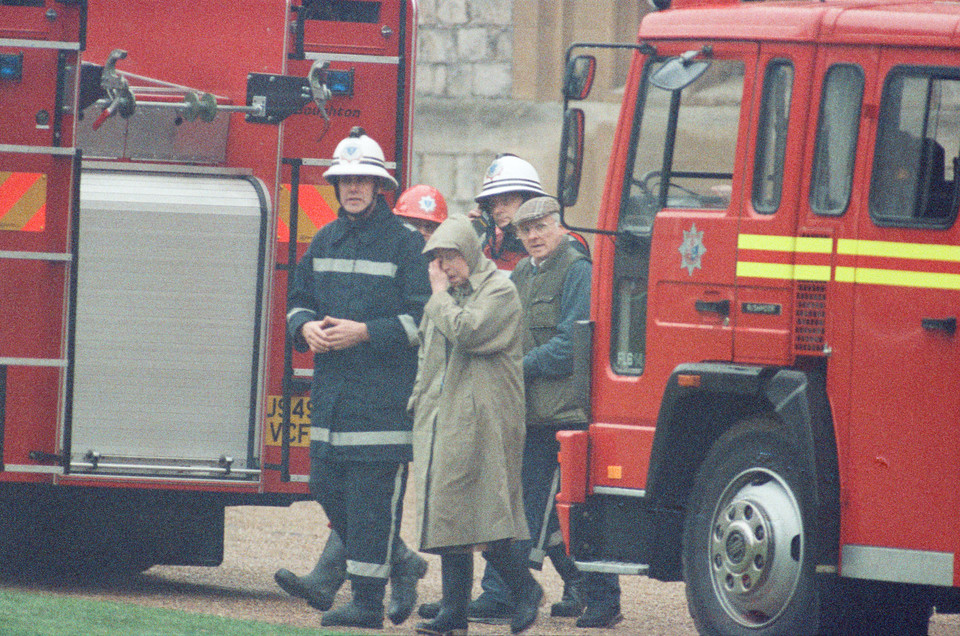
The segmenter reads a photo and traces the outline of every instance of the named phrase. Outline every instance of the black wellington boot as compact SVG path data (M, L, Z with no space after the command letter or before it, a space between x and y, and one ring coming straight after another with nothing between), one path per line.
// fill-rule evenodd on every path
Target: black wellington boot
M387 616L394 624L398 625L406 621L414 609L417 599L417 587L419 580L426 575L428 568L428 562L415 552L411 550L398 538L395 557L391 565L390 584L391 588L390 599L387 611Z
M308 574L301 577L286 569L279 569L274 576L276 583L288 594L305 599L311 607L321 611L328 611L333 604L336 594L346 579L346 549L336 532L332 531L314 569Z
M500 576L510 589L516 602L514 614L511 620L511 632L515 634L519 633L530 627L536 620L539 607L543 599L543 589L532 576L526 564L526 557L521 557L513 547L512 542L498 541L483 553L484 557Z
M564 583L563 594L561 600L551 606L551 616L560 617L578 617L583 613L586 606L586 584L583 574L579 571L571 558L566 553L563 543L547 548L546 553L556 570L560 575Z
M441 557L442 598L439 607L439 612L434 620L417 624L416 633L432 636L466 636L468 628L467 608L473 583L473 553L466 552L447 554Z
M335 609L324 612L321 619L321 626L338 626L357 627L371 629L382 629L384 616L383 602L386 579L380 579L369 577L351 576L353 592L353 598L350 602Z

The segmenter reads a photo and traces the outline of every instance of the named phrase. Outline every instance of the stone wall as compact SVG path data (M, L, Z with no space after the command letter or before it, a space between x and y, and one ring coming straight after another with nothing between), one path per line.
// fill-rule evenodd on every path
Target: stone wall
M537 169L546 190L554 193L562 111L560 81L564 52L570 41L633 41L642 11L639 4L614 0L423 0L419 2L419 26L411 183L426 183L441 189L452 211L462 213L472 208L486 169L498 153L510 152L529 160ZM601 180L596 168L585 172Z
M524 154L520 148L505 148L500 136L504 118L517 122L516 110L527 111L525 119L538 118L532 105L516 104L510 100L513 88L513 0L425 0L419 4L419 32L417 57L412 182L427 183L439 188L446 198L451 211L465 212L472 207L472 199L478 191L483 172L498 152L510 151ZM506 134L518 134L518 124L514 123Z

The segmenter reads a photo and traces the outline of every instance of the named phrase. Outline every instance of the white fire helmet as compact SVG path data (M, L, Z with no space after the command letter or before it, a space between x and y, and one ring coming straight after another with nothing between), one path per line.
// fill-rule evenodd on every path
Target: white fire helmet
M499 155L491 164L484 175L481 192L474 199L479 203L489 197L499 194L514 192L529 193L533 196L549 196L543 189L538 173L530 163L512 154Z
M391 190L398 188L397 180L386 170L383 151L377 142L367 135L361 127L354 127L348 136L339 143L334 152L332 165L323 173L323 177L333 185L337 185L338 178L342 176L372 176L378 178L382 189Z

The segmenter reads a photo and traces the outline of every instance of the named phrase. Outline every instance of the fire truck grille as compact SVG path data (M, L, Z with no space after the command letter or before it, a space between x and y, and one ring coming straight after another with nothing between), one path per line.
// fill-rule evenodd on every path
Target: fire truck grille
M823 354L825 345L826 289L826 285L822 283L804 282L797 282L796 321L794 344L795 353L802 355Z

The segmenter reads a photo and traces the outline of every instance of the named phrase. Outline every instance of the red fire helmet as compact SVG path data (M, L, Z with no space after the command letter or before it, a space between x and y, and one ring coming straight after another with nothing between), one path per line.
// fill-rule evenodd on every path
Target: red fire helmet
M447 218L447 206L444 198L437 189L430 186L421 184L412 186L403 192L398 198L393 211L397 215L404 217L432 221L439 224Z

